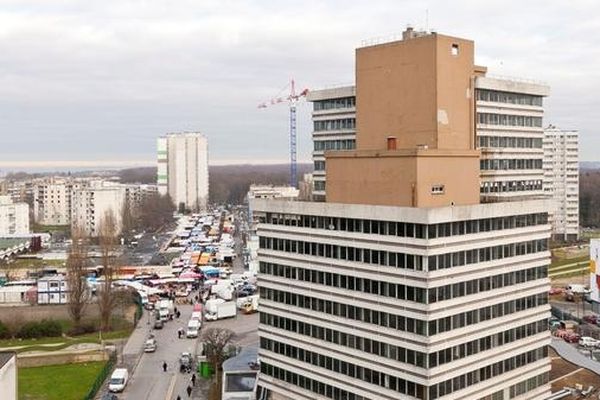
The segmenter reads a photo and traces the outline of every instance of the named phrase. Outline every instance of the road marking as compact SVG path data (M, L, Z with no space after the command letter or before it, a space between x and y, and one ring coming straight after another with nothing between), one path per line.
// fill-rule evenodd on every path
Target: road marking
M165 400L171 400L172 398L173 392L174 390L177 377L177 376L175 373L172 377L167 393L167 395L165 398Z

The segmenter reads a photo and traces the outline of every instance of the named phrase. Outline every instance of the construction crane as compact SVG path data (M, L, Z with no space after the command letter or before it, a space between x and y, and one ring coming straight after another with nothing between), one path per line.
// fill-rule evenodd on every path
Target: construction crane
M300 98L305 97L308 93L308 89L304 89L298 93L296 93L295 82L292 78L291 82L282 89L278 95L267 102L264 102L258 105L258 108L265 108L282 103L287 102L289 106L290 115L289 119L290 125L289 129L290 151L290 186L297 187L297 143L296 120L296 107ZM286 89L290 90L288 95L280 96Z

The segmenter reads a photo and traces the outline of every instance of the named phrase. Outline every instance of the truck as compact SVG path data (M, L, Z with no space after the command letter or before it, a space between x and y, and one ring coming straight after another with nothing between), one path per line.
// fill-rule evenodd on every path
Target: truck
M170 319L170 317L174 312L174 305L172 300L165 299L161 299L158 304L158 310L159 316L162 321L166 321Z
M247 301L242 304L241 309L242 310L244 314L250 314L254 313L258 311L259 298L258 294L254 296L249 296L244 299ZM245 298L240 299L241 300Z
M235 317L237 312L236 307L236 303L232 301L225 301L222 299L211 299L206 302L206 310L205 319L208 321L212 321L226 318Z

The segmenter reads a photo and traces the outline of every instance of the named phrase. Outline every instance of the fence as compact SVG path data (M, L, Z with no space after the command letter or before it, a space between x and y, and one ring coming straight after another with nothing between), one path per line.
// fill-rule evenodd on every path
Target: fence
M111 372L116 362L116 354L112 352L109 359L104 367L98 375L93 385L88 393L84 399L85 400L93 400L100 389L104 383L104 382Z

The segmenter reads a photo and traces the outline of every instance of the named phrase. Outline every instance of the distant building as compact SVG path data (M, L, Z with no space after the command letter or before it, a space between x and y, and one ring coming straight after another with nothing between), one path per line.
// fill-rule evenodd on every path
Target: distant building
M291 186L258 185L251 185L249 189L248 195L248 199L261 198L267 198L271 199L278 198L292 200L297 198L299 194L299 190Z
M144 199L150 196L158 193L158 185L140 184L124 184L123 187L125 191L125 199L127 203L132 209L141 206Z
M578 130L564 130L551 126L544 130L544 139L543 143L544 153L544 192L554 200L555 205L550 215L550 221L552 225L553 238L566 241L577 240L579 236L579 168L578 145Z
M19 305L28 304L32 305L36 303L37 299L36 292L36 287L32 285L26 284L16 284L12 285L8 285L0 287L0 304L9 305Z
M120 185L114 185L100 183L89 187L81 188L73 192L72 207L72 226L77 226L83 229L86 234L92 236L98 236L102 222L108 212L112 212L115 218L116 225L119 232L121 228L123 208L125 197L125 189Z
M4 196L0 196L0 236L4 236L21 235L30 233L29 218L29 205L25 203L14 203L9 195Z
M158 168L157 181L159 192L163 195L168 194L178 209L188 209L194 211L205 210L208 203L209 186L208 163L208 139L200 133L171 133L158 139L157 145L158 149Z
M2 399L7 400L17 400L18 396L16 352L0 352L0 393L2 393Z
M58 275L51 275L40 278L37 283L37 304L68 304L68 295L69 291L68 287L68 283L65 276L60 274Z
M71 225L72 203L73 192L85 186L84 182L77 182L67 179L56 179L52 178L44 182L41 182L35 185L33 191L34 201L33 199L34 218L36 222L42 225Z

